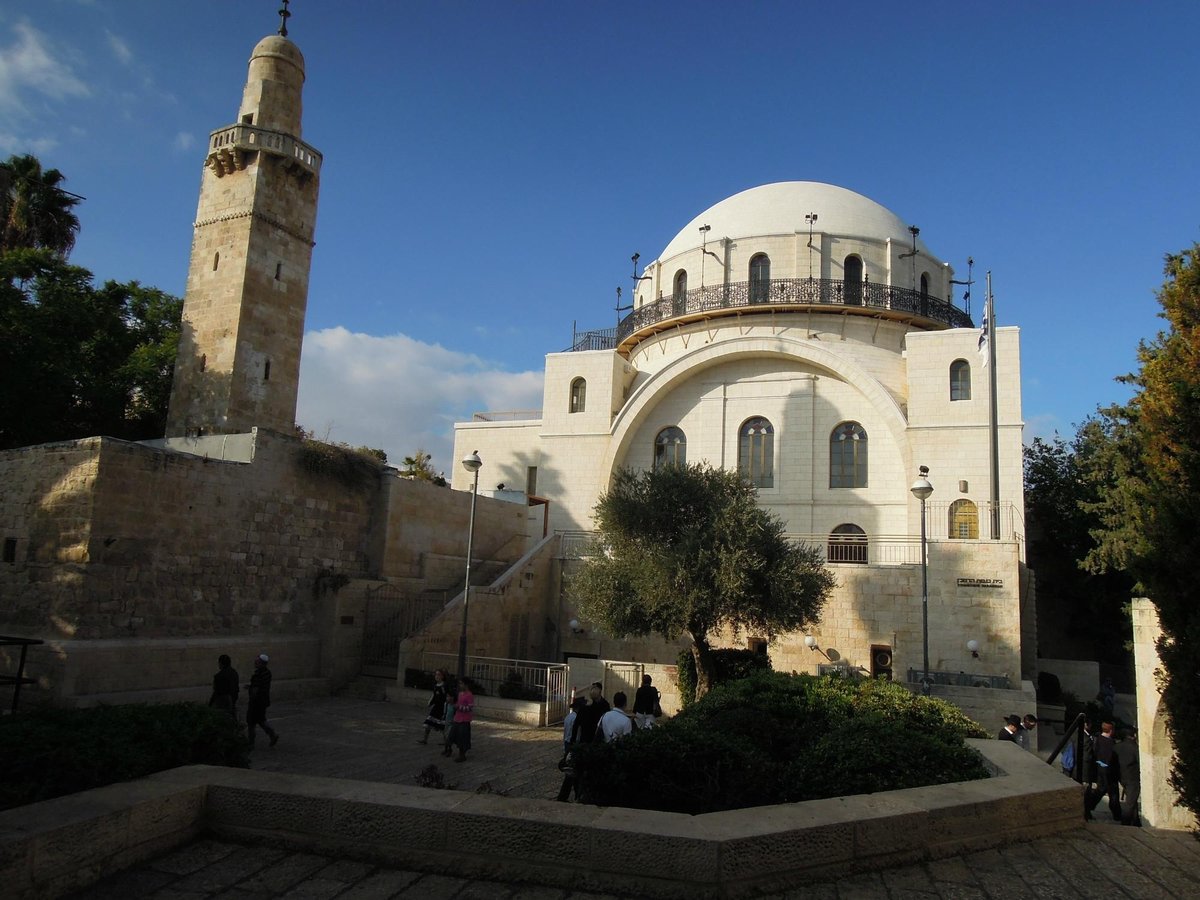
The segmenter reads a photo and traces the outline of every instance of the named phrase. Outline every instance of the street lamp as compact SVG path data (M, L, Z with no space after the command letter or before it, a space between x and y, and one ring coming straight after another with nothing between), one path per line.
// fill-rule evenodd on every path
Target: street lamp
M478 493L479 471L482 465L482 461L476 450L461 460L462 464L467 471L473 473L474 477L470 510L466 559L466 576L464 590L462 619L457 666L457 673L460 680L466 675L466 655L469 602L471 583L471 565L474 523Z
M910 489L912 494L921 502L921 552L923 655L922 692L927 697L930 693L928 631L928 596L926 518L926 501L933 492L933 487L928 478L929 467L920 466L918 477Z

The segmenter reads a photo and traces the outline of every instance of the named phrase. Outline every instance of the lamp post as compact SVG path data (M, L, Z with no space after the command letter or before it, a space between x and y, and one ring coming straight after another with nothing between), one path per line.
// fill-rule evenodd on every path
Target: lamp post
M469 603L471 584L471 565L474 523L478 493L479 473L482 463L477 451L473 452L461 460L462 464L467 471L473 473L474 477L470 510L466 559L466 577L464 589L463 609L457 666L457 675L460 680L466 675L466 656Z
M933 487L927 478L929 470L927 466L920 466L918 479L912 484L911 493L920 501L921 533L922 610L923 652L922 693L927 697L930 693L928 627L928 596L926 518L926 501L933 492Z

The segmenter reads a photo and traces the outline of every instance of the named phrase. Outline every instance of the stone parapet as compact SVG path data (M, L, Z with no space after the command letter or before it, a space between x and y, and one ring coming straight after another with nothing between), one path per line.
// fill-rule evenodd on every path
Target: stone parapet
M453 864L458 875L659 898L725 898L782 890L814 877L863 871L1002 846L1083 827L1081 787L1008 742L971 741L997 775L987 780L691 816L643 810L598 807L403 786L200 766L179 768L143 779L0 813L0 880L14 898L53 896L75 890L207 831L228 839L253 841L441 873ZM454 848L476 848L465 856Z

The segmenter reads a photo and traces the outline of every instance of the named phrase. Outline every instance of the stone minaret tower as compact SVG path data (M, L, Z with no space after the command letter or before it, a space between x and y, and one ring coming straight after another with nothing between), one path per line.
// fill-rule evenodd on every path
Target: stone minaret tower
M285 28L259 42L252 54L237 123L212 132L202 177L183 312L183 320L167 426L167 437L246 432L256 426L287 432L294 427L300 363L322 155L301 141L301 94L305 75L303 55L287 37Z

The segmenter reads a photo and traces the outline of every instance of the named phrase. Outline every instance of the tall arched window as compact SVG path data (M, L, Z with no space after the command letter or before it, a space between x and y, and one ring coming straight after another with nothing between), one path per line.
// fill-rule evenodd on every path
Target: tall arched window
M570 391L570 400L569 413L577 413L585 411L586 399L586 380L581 377L577 377L571 382Z
M683 466L686 462L686 437L682 429L675 426L670 426L660 431L655 439L653 469L658 470L672 465Z
M751 258L749 266L749 303L763 303L768 302L770 289L770 260L766 254L758 253Z
M831 434L830 443L830 488L866 488L868 483L868 459L867 434L858 422L845 422L838 425Z
M949 370L950 392L951 401L971 400L971 374L970 365L965 359L957 359L951 363Z
M739 430L738 465L739 474L753 485L760 488L773 488L773 425L764 417L755 417L745 421Z
M843 263L844 275L843 295L845 305L861 306L863 294L863 263L861 258L855 255L847 255Z
M977 505L970 500L960 499L953 502L949 508L948 534L951 539L979 539L979 523Z
M920 280L920 293L923 297L927 297L929 293L929 277L928 273L922 273Z
M851 523L838 525L832 532L828 538L827 553L828 561L832 563L855 563L864 564L868 562L868 545L866 533L861 527Z

